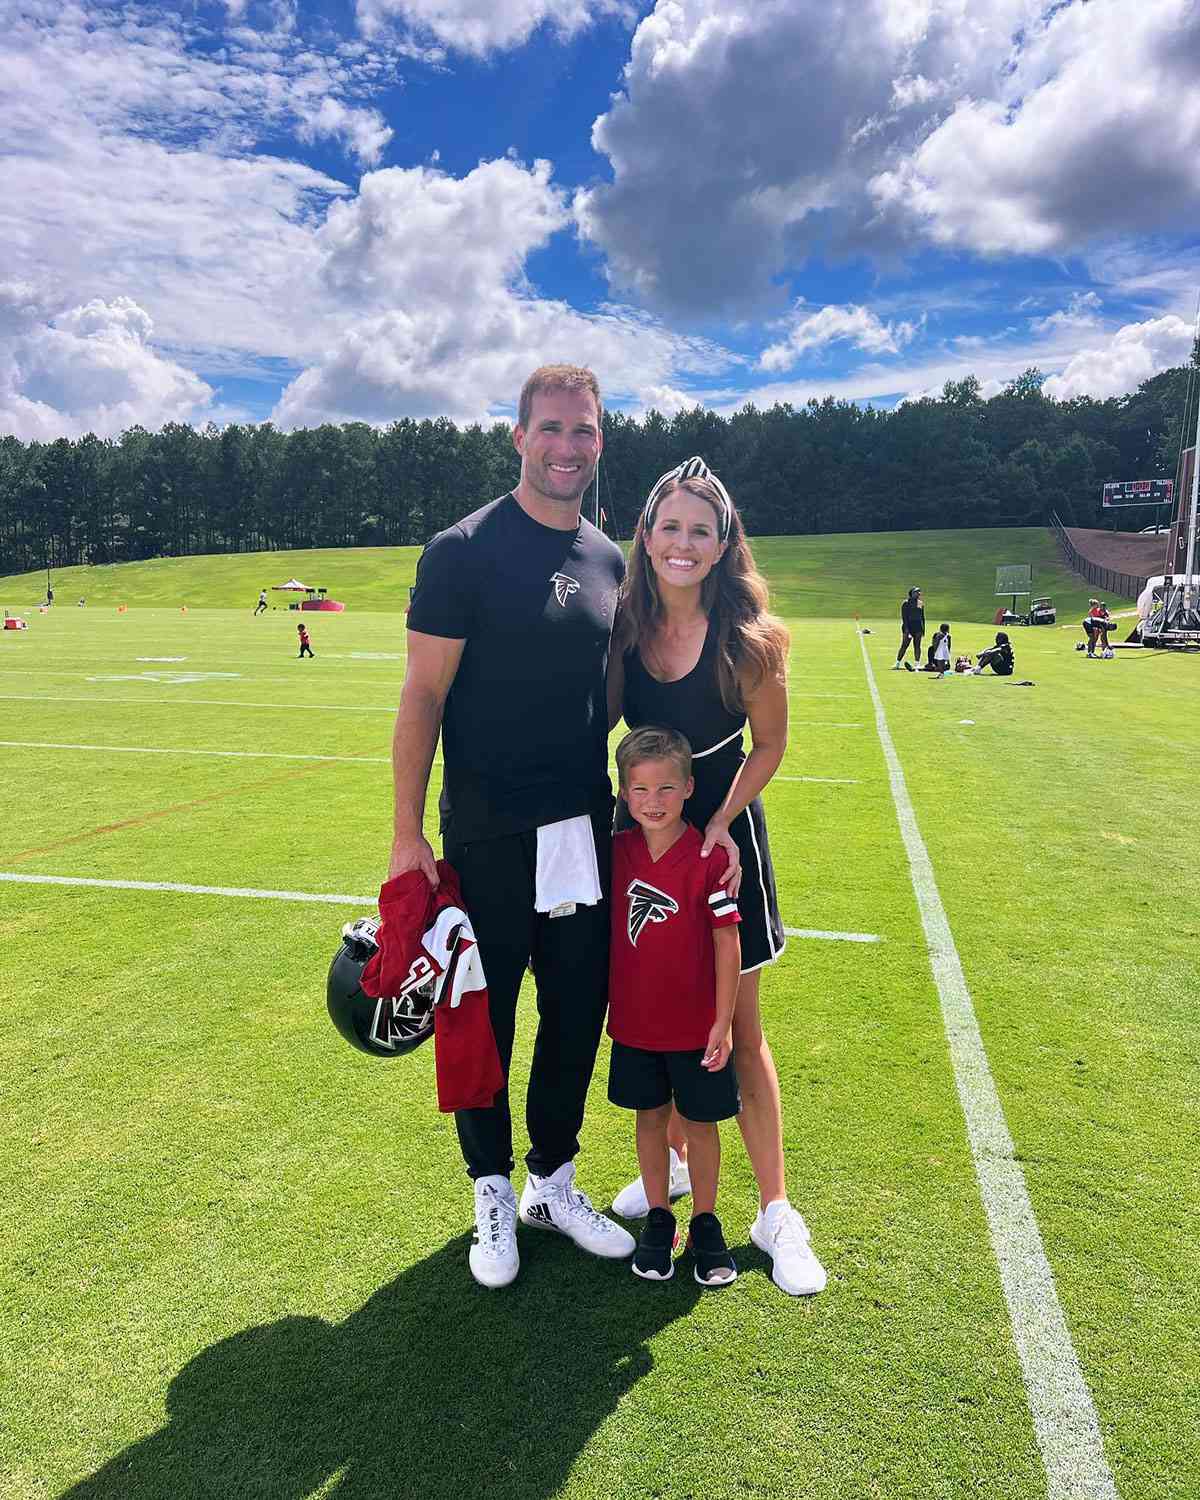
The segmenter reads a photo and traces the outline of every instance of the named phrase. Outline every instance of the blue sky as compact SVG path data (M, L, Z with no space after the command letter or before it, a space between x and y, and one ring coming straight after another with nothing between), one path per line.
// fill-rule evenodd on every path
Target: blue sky
M242 0L162 6L0 0L0 180L6 252L0 263L0 431L41 439L184 421L274 420L283 426L444 414L462 422L509 416L524 373L550 359L593 364L611 404L635 412L834 396L891 405L974 371L989 394L1034 363L1056 397L1119 395L1188 355L1200 273L1200 9L1195 0L857 0L852 6L812 0Z

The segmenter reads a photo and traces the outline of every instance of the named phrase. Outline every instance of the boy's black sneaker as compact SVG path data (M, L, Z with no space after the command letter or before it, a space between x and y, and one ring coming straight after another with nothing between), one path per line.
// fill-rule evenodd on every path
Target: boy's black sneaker
M737 1268L726 1244L720 1222L713 1213L700 1213L690 1220L688 1244L695 1258L694 1275L696 1282L706 1288L719 1288L729 1285L737 1276Z
M674 1275L673 1251L676 1241L676 1217L668 1210L656 1207L649 1210L632 1262L633 1273L644 1279L664 1282Z

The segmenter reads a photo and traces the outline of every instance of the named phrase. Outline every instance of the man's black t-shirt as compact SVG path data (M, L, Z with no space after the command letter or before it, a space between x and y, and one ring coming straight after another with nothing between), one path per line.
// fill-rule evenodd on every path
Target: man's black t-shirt
M617 594L625 570L621 550L585 519L573 531L549 528L528 517L511 494L486 505L430 540L421 556L408 616L410 630L465 641L462 659L446 700L442 728L444 771L442 830L446 843L459 844L516 833L576 815L605 809L612 802L607 767L606 667Z

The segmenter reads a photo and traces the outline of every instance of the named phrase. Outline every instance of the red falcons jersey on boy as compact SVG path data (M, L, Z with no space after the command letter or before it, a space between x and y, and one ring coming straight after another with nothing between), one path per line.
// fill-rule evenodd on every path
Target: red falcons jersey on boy
M615 1040L635 1048L654 1051L682 1051L705 1047L716 1015L714 928L737 924L741 917L725 886L727 855L716 847L707 859L701 858L702 835L689 824L679 839L656 862L651 858L640 826L614 835L608 1033Z

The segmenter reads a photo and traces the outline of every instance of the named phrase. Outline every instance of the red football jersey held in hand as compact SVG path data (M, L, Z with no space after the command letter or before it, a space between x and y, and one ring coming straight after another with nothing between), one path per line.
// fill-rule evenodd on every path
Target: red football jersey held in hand
M402 994L415 980L434 979L434 1039L439 1111L490 1107L505 1081L490 1020L486 979L469 916L464 909L457 876L451 866L440 860L437 866L440 882L435 891L421 871L408 871L381 886L379 901L381 924L376 937L377 950L364 968L360 983L364 993L372 997Z
M716 979L713 928L737 924L741 918L725 884L727 856L720 847L702 859L703 836L689 824L679 839L656 861L652 859L640 826L614 835L608 1035L628 1046L654 1051L681 1051L704 1048L716 1016Z

